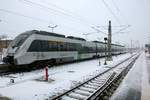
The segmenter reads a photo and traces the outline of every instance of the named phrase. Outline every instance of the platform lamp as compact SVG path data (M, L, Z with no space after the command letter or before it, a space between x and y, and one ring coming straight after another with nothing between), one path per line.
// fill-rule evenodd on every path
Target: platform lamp
M105 60L104 65L107 65L106 59L108 58L106 56L107 56L106 53L106 44L107 46L106 40L107 42L107 37L104 38L105 43Z
M49 25L48 27L52 29L52 33L54 29L54 28L58 27L58 25L52 26Z

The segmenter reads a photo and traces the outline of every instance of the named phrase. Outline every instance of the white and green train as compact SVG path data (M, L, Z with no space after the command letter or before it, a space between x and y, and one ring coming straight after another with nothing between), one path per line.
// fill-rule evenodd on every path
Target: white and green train
M7 63L18 65L34 64L39 62L50 63L61 63L79 60L88 59L95 57L98 57L105 56L105 43L97 41L86 41L85 39L71 36L66 37L65 35L58 34L49 32L34 30L30 30L32 31L28 31L21 34L16 37L9 46L5 57L3 59L4 62ZM111 45L112 49L112 54L118 54L125 53L125 47L120 45L113 44Z

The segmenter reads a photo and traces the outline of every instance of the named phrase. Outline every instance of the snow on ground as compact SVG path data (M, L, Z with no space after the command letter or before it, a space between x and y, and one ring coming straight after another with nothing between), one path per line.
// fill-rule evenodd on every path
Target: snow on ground
M44 76L44 69L42 70L38 70L30 72L14 74L7 76L0 77L0 95L9 97L10 98L16 100L41 100L46 99L52 96L57 94L58 92L62 92L67 89L71 88L72 86L76 85L80 82L82 82L93 76L98 74L98 73L108 69L109 67L113 66L122 61L132 55L130 54L126 54L122 55L113 57L114 60L110 62L109 61L107 66L103 66L104 60L102 57L101 59L87 61L70 64L63 65L50 68L49 69L49 75L50 81L46 82L47 81L40 81L41 78L42 80ZM14 79L15 83L10 83L10 79ZM101 61L101 66L99 66L99 60Z

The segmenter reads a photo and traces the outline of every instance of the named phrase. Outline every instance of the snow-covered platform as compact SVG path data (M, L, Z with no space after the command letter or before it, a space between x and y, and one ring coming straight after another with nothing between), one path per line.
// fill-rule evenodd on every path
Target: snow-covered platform
M150 100L150 55L145 54L145 56L143 60L145 60L141 63L143 63L143 71L142 84L142 93L141 100Z
M119 87L115 92L111 98L110 100L150 100L150 55L143 53L142 53L135 63L134 65L125 78Z

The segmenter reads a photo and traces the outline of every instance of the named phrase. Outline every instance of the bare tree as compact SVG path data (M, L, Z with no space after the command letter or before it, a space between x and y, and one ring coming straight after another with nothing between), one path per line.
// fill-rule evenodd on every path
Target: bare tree
M8 36L6 34L2 34L1 36L0 34L0 50L2 53L2 49L5 47L6 49L7 45L7 39ZM6 42L4 45L2 41L3 40L5 40Z
M1 36L0 34L0 60L2 60L3 48L7 48L8 43L7 42L7 38L8 38L6 34L2 34ZM2 41L5 40L5 42Z

